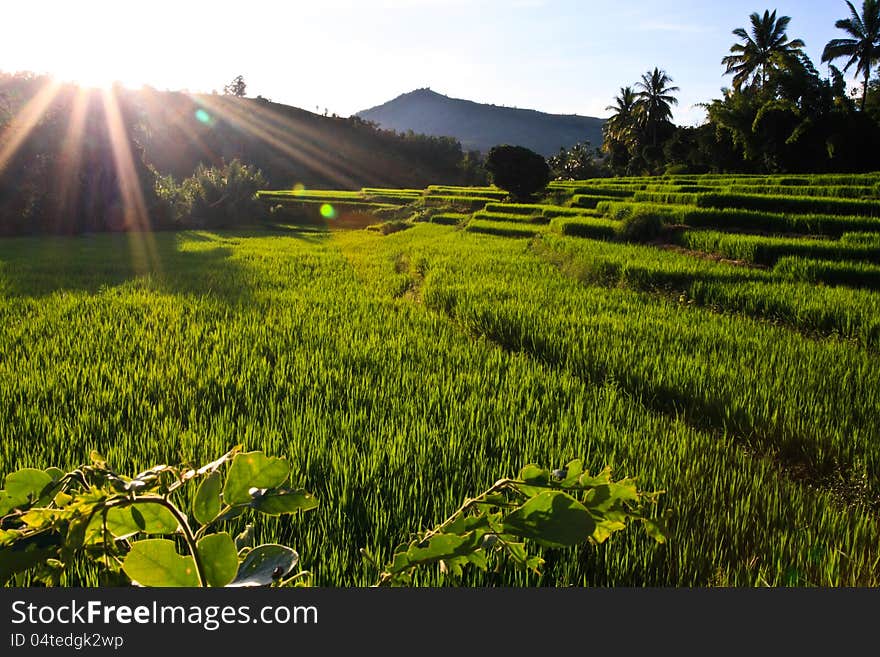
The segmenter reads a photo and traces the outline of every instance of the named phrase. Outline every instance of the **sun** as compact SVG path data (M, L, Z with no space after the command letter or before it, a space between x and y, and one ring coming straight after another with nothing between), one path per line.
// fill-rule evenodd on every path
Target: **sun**
M110 52L105 42L86 45L72 52L60 52L47 63L47 71L58 79L75 83L83 87L108 89L117 83L132 88L138 87L148 82L149 72L147 57L135 51L115 48Z
M45 14L52 17L43 23L40 31L29 35L27 39L11 34L6 45L10 56L19 61L12 65L12 70L31 70L38 73L46 73L60 80L88 87L107 89L117 82L129 87L138 87L148 82L156 73L156 51L162 44L156 40L152 29L146 29L143 3L131 2L86 2L84 7L77 3L47 3L34 0L37 6L24 8L17 3L11 9L14 20L16 11L21 14L19 23L23 25L33 23L36 14Z

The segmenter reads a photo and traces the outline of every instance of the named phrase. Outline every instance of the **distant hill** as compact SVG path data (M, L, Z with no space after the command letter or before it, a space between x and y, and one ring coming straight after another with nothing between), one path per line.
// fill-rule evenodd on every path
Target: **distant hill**
M603 119L577 115L556 115L533 110L504 107L448 97L427 89L419 89L400 96L379 106L356 113L361 119L377 123L382 128L400 131L408 131L435 136L449 136L458 139L465 150L479 150L485 153L493 146L500 144L521 145L547 156L556 154L561 147L569 147L579 142L590 141L593 146L601 145Z
M311 188L355 189L367 186L424 187L430 184L460 184L467 181L461 166L463 155L461 145L455 139L398 133L378 128L356 117L323 116L259 97L252 98L117 87L112 94L122 109L124 130L145 162L161 173L180 179L190 176L199 164L214 165L236 158L260 168L272 188L284 188L300 183ZM57 85L44 76L23 73L11 74L0 71L0 152L6 137L18 125L12 121L35 97L47 105L18 148L20 173L70 158L62 153L67 136L88 129L81 141L84 153L93 159L98 157L99 145L106 146L106 118L100 93L68 83ZM0 170L0 181L14 189L21 186L9 170ZM49 97L42 91L48 89L54 90Z
M190 175L198 163L215 164L236 157L261 169L272 187L287 187L299 182L313 188L358 189L364 186L420 187L435 183L460 184L462 149L456 140L412 135L399 135L391 131L376 128L354 117L349 118L321 116L302 109L257 98L140 91L132 92L146 130L141 139L147 161L160 171L180 178Z

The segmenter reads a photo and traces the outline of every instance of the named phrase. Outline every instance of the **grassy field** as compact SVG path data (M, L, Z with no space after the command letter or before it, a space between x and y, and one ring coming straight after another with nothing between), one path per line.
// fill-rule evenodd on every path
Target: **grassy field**
M414 531L439 523L466 498L530 462L556 467L578 457L594 472L611 463L616 476L636 476L642 489L666 491L656 512L672 509L667 545L658 545L637 531L621 533L602 546L548 551L542 577L504 569L487 577L467 575L464 584L641 586L880 585L880 296L877 260L880 218L872 217L879 176L682 177L559 182L533 204L509 204L495 188L364 189L359 192L269 192L263 199L308 215L316 226L280 224L235 231L0 240L0 474L22 466L77 465L95 448L122 471L135 471L159 462L207 461L239 443L291 458L295 482L316 493L321 508L294 521L265 521L256 528L260 539L294 545L319 586L370 585L376 576L358 555L363 546L383 560ZM621 226L639 212L675 226L648 244L625 243ZM396 222L397 231L334 230L348 210ZM95 573L74 565L65 583L95 584ZM433 570L420 575L420 584L451 583ZM338 208L321 223L315 208L336 204Z

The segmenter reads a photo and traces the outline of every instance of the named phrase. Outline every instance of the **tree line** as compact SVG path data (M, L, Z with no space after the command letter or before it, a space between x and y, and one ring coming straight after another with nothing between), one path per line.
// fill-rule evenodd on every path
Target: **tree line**
M880 80L870 78L880 62L880 1L864 0L860 11L847 0L848 16L834 23L846 35L827 42L820 60L829 64L830 76L824 79L804 51L805 41L788 35L791 18L768 10L750 14L748 27L732 30L737 39L721 62L727 75L732 75L732 86L723 90L722 97L703 104L708 119L699 127L678 127L672 123L672 107L677 104L672 77L659 67L648 72L634 85L622 87L607 110L613 113L604 126L601 154L581 149L580 168L596 167L601 161L608 173L623 175L685 172L778 173L789 172L866 171L880 169ZM861 93L849 94L844 74L851 71L861 79ZM843 60L843 69L834 65Z

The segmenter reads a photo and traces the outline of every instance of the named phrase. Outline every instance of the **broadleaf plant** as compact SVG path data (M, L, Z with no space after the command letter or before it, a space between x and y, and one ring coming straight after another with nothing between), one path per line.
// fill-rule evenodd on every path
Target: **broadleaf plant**
M587 543L600 544L632 522L641 523L649 537L663 544L666 540L664 520L649 517L649 509L663 491L648 493L639 491L633 479L612 481L610 467L594 476L584 472L582 461L576 460L553 472L532 464L526 465L516 479L502 479L480 495L469 499L449 518L434 528L421 533L410 542L397 548L390 563L380 570L378 582L380 586L409 585L416 568L437 564L443 572L458 576L468 564L486 572L494 561L505 558L525 569L538 573L543 564L543 558L529 553L525 546L530 542L547 547L567 547ZM376 559L362 550L366 560L376 567Z
M235 539L222 527L225 521L247 512L276 516L308 511L318 507L314 496L304 490L287 486L291 466L285 459L266 456L262 451L242 452L238 447L202 468L157 466L132 477L123 477L111 469L101 455L92 452L91 462L65 474L56 468L41 470L26 468L8 475L0 492L0 584L28 570L45 584L56 584L67 562L84 555L117 579L143 586L266 586L300 579L309 573L293 571L300 558L292 548L274 545L253 546L252 531ZM189 517L176 501L178 491L188 483L196 488Z
M262 451L242 452L238 447L200 469L159 465L130 478L118 475L97 452L91 455L91 463L66 473L58 469L23 469L8 475L0 492L0 584L28 570L43 584L57 584L67 562L84 555L118 581L143 586L200 586L223 587L269 586L305 581L306 571L296 571L300 555L290 547L274 544L255 545L251 523L234 539L223 524L246 513L278 516L310 511L319 506L314 496L302 489L287 486L291 466L286 459L266 456ZM377 585L409 585L415 569L432 566L457 577L469 564L485 572L503 557L526 569L538 572L544 561L526 548L529 543L544 547L568 547L584 543L600 544L632 522L640 522L651 538L665 543L664 521L649 516L648 509L661 493L640 493L632 479L613 481L609 467L594 476L584 472L581 460L554 471L527 464L516 479L501 479L481 495L466 500L452 516L396 550L390 563L383 568L364 550L364 558L379 571ZM175 500L180 489L189 484L195 488L189 516Z

